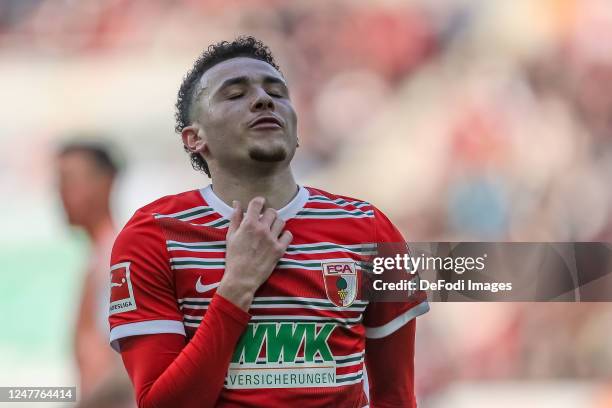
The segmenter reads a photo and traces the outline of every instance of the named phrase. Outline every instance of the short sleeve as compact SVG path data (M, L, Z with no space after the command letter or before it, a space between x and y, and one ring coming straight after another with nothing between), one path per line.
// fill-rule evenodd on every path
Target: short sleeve
M160 227L153 215L139 211L132 218L117 237L112 250L110 273L111 296L109 309L110 343L115 350L119 351L119 339L136 335L167 333L185 334L182 318L176 300L173 276L169 264L165 239Z
M371 302L366 309L363 323L366 329L366 338L382 338L391 334L406 324L411 320L429 311L429 306L425 291L417 291L414 295L410 296L409 300L405 302ZM384 243L401 243L405 242L404 237L385 215L378 209L374 207L374 239L377 244Z

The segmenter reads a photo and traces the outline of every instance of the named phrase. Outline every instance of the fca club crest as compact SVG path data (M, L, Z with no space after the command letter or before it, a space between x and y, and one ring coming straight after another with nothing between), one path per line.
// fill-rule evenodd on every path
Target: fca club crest
M355 262L323 262L322 265L326 293L330 301L335 305L339 307L348 307L353 303L357 295L357 275Z

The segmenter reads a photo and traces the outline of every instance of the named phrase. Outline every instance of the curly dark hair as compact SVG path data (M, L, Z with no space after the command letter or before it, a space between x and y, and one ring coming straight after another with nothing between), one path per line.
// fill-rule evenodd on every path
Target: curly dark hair
M192 107L196 101L195 94L199 80L206 71L215 65L226 60L237 57L247 57L263 61L269 64L280 72L279 66L275 62L274 58L269 49L264 43L251 36L241 36L231 42L223 41L217 43L209 46L198 58L191 69L185 76L179 89L176 105L176 111L175 116L176 120L175 131L180 134L183 128L190 125L192 121L191 115ZM185 145L184 150L190 153L191 164L195 170L204 171L210 178L210 172L207 163L201 155L197 153L191 153Z

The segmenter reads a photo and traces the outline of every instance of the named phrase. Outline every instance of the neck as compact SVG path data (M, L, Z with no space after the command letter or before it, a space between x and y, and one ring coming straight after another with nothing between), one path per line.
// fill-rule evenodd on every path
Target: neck
M97 218L93 221L84 226L84 230L85 229L90 239L93 243L97 243L104 239L105 236L110 232L114 231L114 227L110 213L106 213L102 216Z
M253 198L260 196L266 199L265 206L277 209L284 207L295 195L297 191L297 185L289 167L280 172L272 172L267 174L235 175L227 173L221 174L215 174L212 184L214 193L223 201L231 207L234 200L239 200L244 211L250 202Z

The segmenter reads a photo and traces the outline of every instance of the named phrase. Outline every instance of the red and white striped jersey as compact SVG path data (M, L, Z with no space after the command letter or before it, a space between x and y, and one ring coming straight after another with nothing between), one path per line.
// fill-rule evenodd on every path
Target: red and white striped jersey
M338 401L338 395L350 406L363 406L368 402L363 392L365 337L380 338L390 334L429 308L424 296L405 303L369 303L360 291L364 272L363 257L374 253L377 242L403 242L403 237L383 213L369 203L307 187L300 187L296 197L277 213L286 223L285 228L293 233L293 241L269 278L257 291L249 312L252 318L236 347L219 401L244 406L281 406L298 401L303 406L327 406L324 401ZM111 264L110 342L118 350L118 340L128 336L159 333L179 333L191 338L199 326L224 272L227 227L233 209L218 198L210 187L162 198L138 210L121 232L113 249Z

